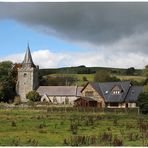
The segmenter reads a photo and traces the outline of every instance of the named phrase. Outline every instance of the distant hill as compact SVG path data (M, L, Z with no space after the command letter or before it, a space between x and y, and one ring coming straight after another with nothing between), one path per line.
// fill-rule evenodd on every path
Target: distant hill
M75 67L69 67L57 68L41 69L40 68L39 74L40 72L40 76L42 76L52 74L93 74L97 72L95 71L104 70L108 71L112 74L119 75L126 75L126 73L127 69L120 68L116 68L102 67L87 67L83 65ZM142 70L140 69L135 69L134 75L138 75L138 76L142 75Z

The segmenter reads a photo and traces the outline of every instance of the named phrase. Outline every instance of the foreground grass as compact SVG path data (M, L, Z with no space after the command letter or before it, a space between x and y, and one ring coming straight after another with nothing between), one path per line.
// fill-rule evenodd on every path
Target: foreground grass
M137 115L137 113L130 114L122 113L117 114L113 113L104 113L86 112L88 113L82 112L48 112L45 110L35 110L31 109L27 110L16 109L14 110L0 110L0 146L89 146L87 145L96 146L118 146L122 145L127 146L148 146L148 117L143 115ZM142 125L146 126L146 129L141 127Z

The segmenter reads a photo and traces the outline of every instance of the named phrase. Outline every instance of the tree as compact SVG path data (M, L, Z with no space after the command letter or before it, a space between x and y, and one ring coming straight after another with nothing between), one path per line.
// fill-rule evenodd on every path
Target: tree
M127 69L126 72L127 75L134 75L135 71L135 68L133 67L131 67Z
M86 76L83 76L83 81L88 81Z
M9 101L14 99L14 97L16 94L15 90L16 80L16 74L14 74L14 70L12 68L13 63L9 61L3 61L5 62L0 62L0 101L6 102L10 102Z
M147 79L148 77L148 65L146 65L144 70L144 74L146 77Z
M35 102L40 101L40 97L39 93L33 90L34 91L31 91L26 94L26 98L31 101Z
M94 77L94 82L107 82L116 81L120 81L120 79L119 79L114 76L115 77L110 76L110 73L108 71L102 70L101 71L97 71Z
M147 114L148 112L148 93L146 92L144 92L140 94L137 101L138 105L139 106L141 111L143 114Z

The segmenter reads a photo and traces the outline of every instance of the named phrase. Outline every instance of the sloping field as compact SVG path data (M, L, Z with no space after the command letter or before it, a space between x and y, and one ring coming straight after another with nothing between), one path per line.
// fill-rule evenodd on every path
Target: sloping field
M137 115L137 112L129 114L125 113L117 113L119 114L112 113L90 112L59 112L61 111L53 112L47 112L46 110L16 109L14 110L0 110L0 146L148 146L148 116L141 115Z

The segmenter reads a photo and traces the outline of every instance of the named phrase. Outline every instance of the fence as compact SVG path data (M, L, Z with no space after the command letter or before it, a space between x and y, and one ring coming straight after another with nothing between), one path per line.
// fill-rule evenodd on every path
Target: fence
M106 108L90 107L75 107L61 106L57 106L43 105L31 104L29 105L25 104L17 105L1 104L0 107L0 109L29 109L40 110L44 110L48 112L103 112L120 113L138 113L139 115L139 109L138 107L134 108Z

